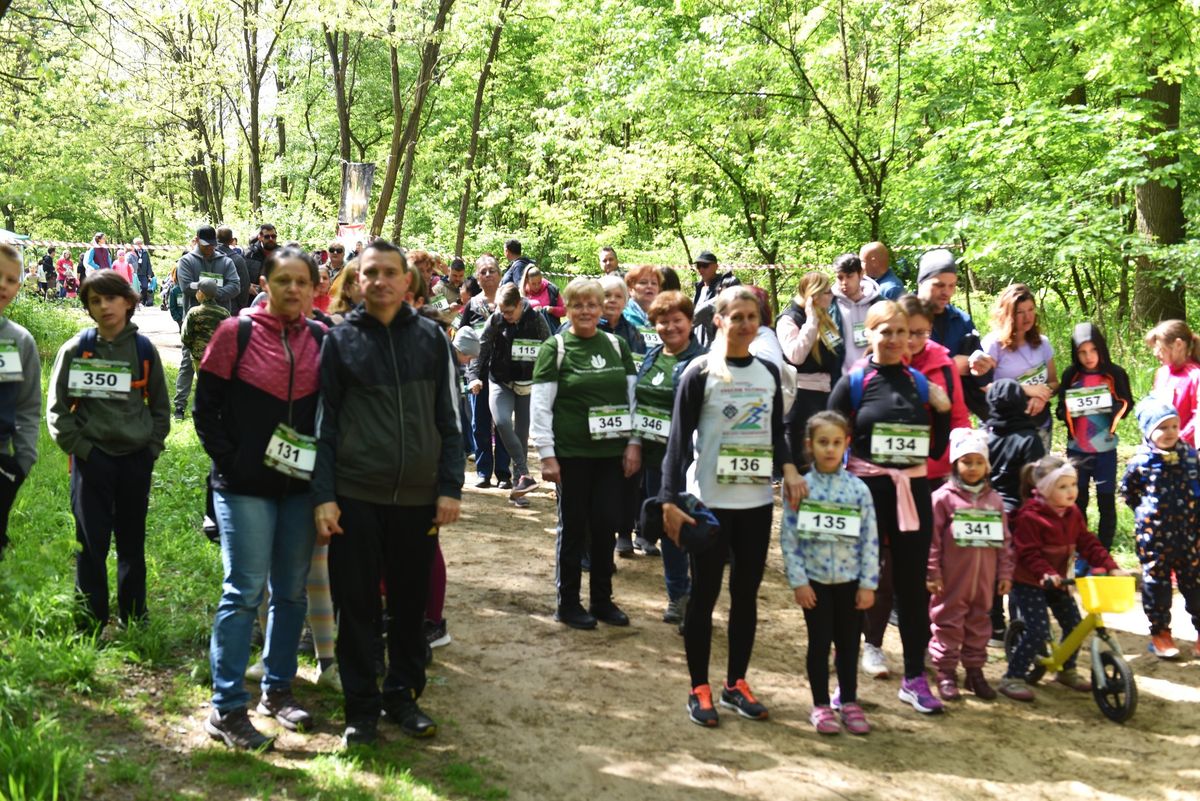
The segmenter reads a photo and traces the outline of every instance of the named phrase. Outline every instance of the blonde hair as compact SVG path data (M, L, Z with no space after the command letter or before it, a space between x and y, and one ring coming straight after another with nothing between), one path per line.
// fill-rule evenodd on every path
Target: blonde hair
M1168 346L1177 340L1182 340L1188 344L1188 355L1192 360L1200 361L1200 335L1192 331L1184 320L1172 319L1160 322L1146 334L1144 339L1146 346L1152 348L1158 343Z
M571 280L562 291L563 304L568 307L574 305L576 301L585 297L590 297L603 307L605 292L600 282L592 278L579 277Z
M724 327L718 327L706 358L704 371L724 383L729 383L733 380L726 361L727 342ZM753 304L756 312L759 312L759 299L747 286L738 285L726 288L719 294L715 302L715 315L724 318L732 304L739 302L749 302Z
M831 288L832 283L828 275L819 271L811 271L802 276L797 286L796 305L804 309L810 299L814 300L813 309L818 325L818 337L827 334L836 337L840 337L840 331L827 310L816 304L815 298ZM817 364L821 364L820 348L816 347L811 351Z
M342 268L335 277L330 287L329 294L333 299L329 309L329 314L344 314L351 310L354 306L349 297L349 287L358 284L358 266L356 261L351 261Z

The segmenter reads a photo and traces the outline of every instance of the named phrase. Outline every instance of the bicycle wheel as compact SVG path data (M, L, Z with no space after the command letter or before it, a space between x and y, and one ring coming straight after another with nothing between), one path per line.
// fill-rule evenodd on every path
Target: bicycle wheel
M1099 656L1103 675L1092 677L1094 699L1104 715L1114 722L1123 723L1132 717L1137 707L1137 689L1133 673L1124 659L1110 651L1102 651Z

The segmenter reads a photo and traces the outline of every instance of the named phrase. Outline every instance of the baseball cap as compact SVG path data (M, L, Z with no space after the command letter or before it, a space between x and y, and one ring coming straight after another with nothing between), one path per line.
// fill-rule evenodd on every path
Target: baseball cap
M696 258L694 263L697 265L704 264L717 264L718 261L715 255L710 251L705 250L700 252Z
M196 237L199 245L208 246L215 245L217 240L215 228L211 226L200 226L196 232Z
M199 291L204 293L207 298L212 299L216 297L219 287L217 283L213 278L206 277L194 282L190 282L189 287L194 291Z

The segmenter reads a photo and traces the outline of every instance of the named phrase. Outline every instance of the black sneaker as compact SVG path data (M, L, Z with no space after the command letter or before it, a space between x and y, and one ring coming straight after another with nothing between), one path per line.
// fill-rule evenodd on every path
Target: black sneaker
M660 556L661 552L655 544L644 538L639 536L634 539L633 545L635 550L647 556Z
M628 626L630 623L628 616L613 603L602 606L594 606L589 609L589 613L597 620L613 626Z
M497 487L502 490L513 490L513 484L510 479L505 479L498 482Z
M343 746L348 748L354 746L373 746L378 739L377 720L373 719L364 719L348 723L342 737Z
M259 715L272 717L282 726L292 731L302 732L311 727L313 720L311 714L301 707L290 689L277 690L264 692L256 710Z
M534 489L538 486L538 482L531 477L526 475L521 477L515 482L510 493L510 499L514 500L523 496Z
M185 413L179 409L174 412L174 420L177 422L183 422L185 418Z
M490 477L479 477L477 481L474 485L475 488L483 489L491 487Z
M222 713L214 708L205 721L204 728L212 739L224 741L229 747L255 751L271 751L274 745L274 738L265 736L254 727L249 718L244 706Z
M707 685L699 685L688 695L687 708L689 718L692 722L705 727L716 727L719 723L718 713L712 702L711 688Z
M429 621L425 621L424 626L424 632L428 645L432 648L442 647L450 644L451 638L448 632L446 621L443 619L440 623L436 623Z
M398 725L403 733L415 738L424 738L433 737L437 732L437 724L421 710L414 700L406 700L390 706L385 703L384 710L387 718Z
M768 718L768 709L756 700L744 679L739 679L733 687L724 686L720 696L720 705L735 710L743 717L755 720L764 720Z
M626 558L634 556L634 546L631 537L627 536L618 536L615 547L616 554L620 557Z
M597 619L586 611L579 605L556 609L555 620L575 629L588 630L596 628L597 624Z

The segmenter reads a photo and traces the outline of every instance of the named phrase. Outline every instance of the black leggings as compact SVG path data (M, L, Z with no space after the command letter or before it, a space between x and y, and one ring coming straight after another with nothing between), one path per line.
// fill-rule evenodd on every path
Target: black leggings
M839 684L840 700L844 703L857 702L857 665L860 643L859 633L862 626L862 612L856 609L858 581L831 585L809 582L817 598L816 608L803 610L809 638L806 667L815 707L829 705L829 654L831 645L836 647L835 665Z
M757 592L762 580L770 537L773 506L769 504L751 509L712 509L721 526L716 543L705 551L691 554L692 590L686 613L684 639L692 688L707 684L712 634L712 613L719 595L727 557L732 552L729 587L730 604L728 638L727 685L745 677L754 643L757 623Z

